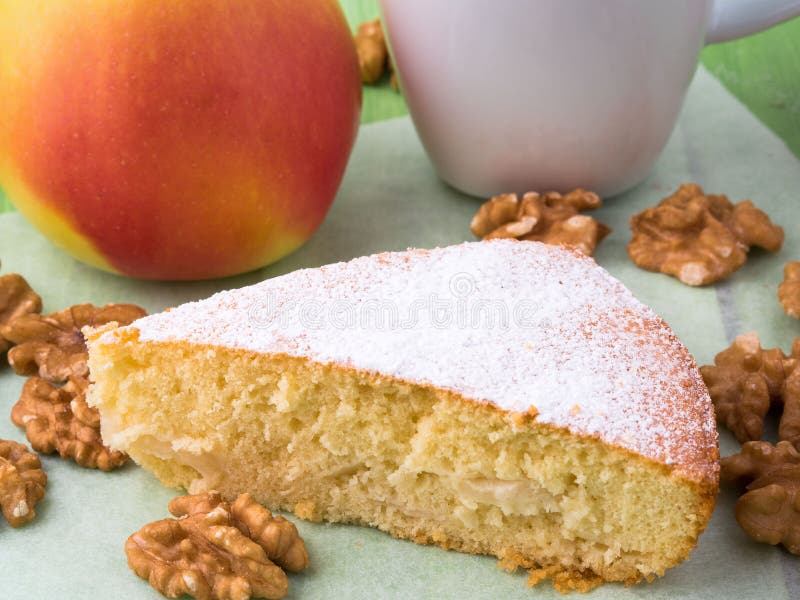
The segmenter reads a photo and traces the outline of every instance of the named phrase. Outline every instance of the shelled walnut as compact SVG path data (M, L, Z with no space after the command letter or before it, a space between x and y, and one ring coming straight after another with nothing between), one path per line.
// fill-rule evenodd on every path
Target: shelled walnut
M721 459L720 482L725 485L742 487L780 467L787 465L800 465L800 452L790 442L782 441L773 446L771 443L762 441L751 441L743 444L739 453Z
M38 313L42 311L42 302L40 296L36 294L23 277L17 274L8 274L0 277L0 355L12 346L12 341L3 336L3 327L22 315Z
M715 407L717 420L732 432L738 441L745 442L760 439L763 432L765 418L772 405L782 407L778 438L800 446L800 371L797 367L800 363L800 337L794 343L791 355L787 356L779 349L762 349L757 333L738 336L730 347L716 355L714 365L702 366L700 370Z
M795 318L800 318L800 262L790 262L784 266L784 281L779 285L778 292L778 298L786 314Z
M743 265L751 246L757 246L771 252L777 252L782 246L784 233L781 227L772 224L767 215L747 200L734 205L724 195L707 195L699 185L685 183L677 192L661 201L657 206L649 208L629 219L633 237L628 247L628 253L633 262L642 268L675 276L685 284L695 286L706 285L725 278Z
M752 333L737 337L730 347L716 355L714 366L701 366L701 372L715 406L717 419L729 429L740 442L760 439L764 425L764 420L772 401L780 397L785 379L784 361L786 357L779 348L762 350L758 334Z
M373 84L379 81L387 69L388 61L388 50L380 18L361 23L354 38L359 64L362 83Z
M282 598L288 592L289 582L283 570L300 571L308 566L308 557L305 546L294 525L281 517L275 517L248 494L242 494L232 503L225 502L217 492L179 497L170 502L169 510L178 519L165 519L148 524L128 538L125 548L129 566L138 576L149 581L152 586L168 598L188 594L200 600L244 600L252 597L265 598Z
M612 230L592 217L580 214L581 211L596 209L601 206L601 200L596 194L582 189L577 189L565 195L554 192L542 194L531 192L525 194L520 202L517 194L504 194L493 197L479 208L470 225L472 233L481 239L504 238L543 242L549 244L570 246L589 256L593 254L597 246Z
M800 555L800 453L788 442L783 441L774 446L766 442L746 442L739 454L724 458L721 462L721 482L740 487L745 486L747 490L736 503L736 519L744 531L755 541L784 545L789 552Z
M31 377L24 385L20 398L11 411L12 423L26 430L26 435L34 450L46 454L57 452L63 459L71 459L83 467L110 471L123 465L128 459L127 455L118 451L113 451L104 445L100 431L100 420L98 411L86 403L85 396L88 383L84 378L72 376L64 386L59 387L39 377Z
M44 497L47 477L42 468L39 458L28 450L24 445L13 441L0 440L0 509L10 525L16 528L21 526L35 518L35 505Z
M52 382L65 382L72 376L86 377L88 373L87 361L88 353L81 329L86 326L96 327L111 322L126 325L147 314L138 306L127 304L109 304L99 308L90 304L81 304L47 315L30 314L21 316L0 328L0 334L15 344L8 354L9 363L17 374L26 376L35 375Z

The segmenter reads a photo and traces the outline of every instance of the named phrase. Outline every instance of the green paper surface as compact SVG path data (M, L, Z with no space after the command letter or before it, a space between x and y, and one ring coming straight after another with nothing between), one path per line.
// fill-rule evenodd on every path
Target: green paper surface
M800 201L800 163L777 138L701 68L692 86L678 126L649 180L633 191L608 201L595 215L615 229L597 251L596 259L667 320L701 364L707 363L739 333L758 330L766 346L780 345L787 350L800 331L800 323L784 315L775 296L784 263L800 257ZM437 180L407 117L363 127L340 193L323 227L301 250L268 269L231 279L188 284L138 282L99 272L74 261L48 243L16 213L0 215L0 256L3 272L21 272L43 296L46 312L81 302L135 302L155 311L223 289L241 286L303 267L311 267L380 251L451 244L473 239L467 225L482 200L461 195ZM37 519L18 531L0 521L0 599L157 598L161 597L127 568L123 547L126 537L146 522L168 516L166 503L178 492L162 487L150 474L132 464L110 474L83 469L54 457L42 458L49 478L46 499L37 506ZM291 576L291 598L560 598L547 582L528 590L525 574L509 575L497 569L494 558L465 555L397 540L370 528L296 522L309 547L312 565L306 573ZM747 264L722 284L700 289L688 288L670 277L641 271L628 260L625 249L630 236L626 222L631 215L656 202L686 181L697 181L710 192L727 193L734 202L749 197L786 228L787 242L777 256L754 251ZM796 598L800 596L800 560L778 549L750 542L733 520L734 493L723 491L709 527L689 560L652 584L634 586L606 585L590 593L590 598ZM25 381L4 367L0 371L0 407L8 415ZM5 418L0 418L0 438L25 441L24 435ZM721 434L722 454L733 453L738 446L726 431Z

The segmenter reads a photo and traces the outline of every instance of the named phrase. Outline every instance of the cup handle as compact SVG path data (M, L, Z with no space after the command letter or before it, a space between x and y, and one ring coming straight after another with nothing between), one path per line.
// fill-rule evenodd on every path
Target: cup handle
M706 44L728 41L766 29L791 18L800 15L800 0L713 0L706 38Z

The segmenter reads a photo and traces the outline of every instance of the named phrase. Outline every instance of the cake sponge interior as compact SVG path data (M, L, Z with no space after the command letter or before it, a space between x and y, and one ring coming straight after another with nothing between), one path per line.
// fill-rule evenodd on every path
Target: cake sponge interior
M716 484L689 480L660 464L599 440L537 422L534 415L512 414L443 390L306 359L171 342L136 343L136 329L115 330L119 343L103 343L98 333L90 338L90 368L95 380L89 398L102 414L102 435L111 448L124 450L166 484L196 492L215 488L230 497L247 490L270 508L291 511L301 518L370 525L402 538L466 552L498 556L506 567L543 568L565 587L578 587L594 580L632 582L658 575L687 557L713 510Z

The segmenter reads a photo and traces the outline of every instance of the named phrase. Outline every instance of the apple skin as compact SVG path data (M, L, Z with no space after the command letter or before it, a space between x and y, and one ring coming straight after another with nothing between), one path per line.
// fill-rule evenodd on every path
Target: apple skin
M183 280L214 278L248 271L276 261L304 243L320 225L339 187L357 131L361 106L360 75L351 34L337 0L0 0L0 184L20 211L52 241L77 258L105 270L144 279Z

